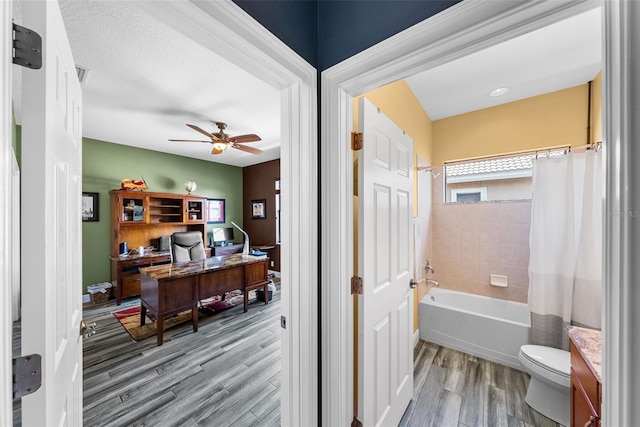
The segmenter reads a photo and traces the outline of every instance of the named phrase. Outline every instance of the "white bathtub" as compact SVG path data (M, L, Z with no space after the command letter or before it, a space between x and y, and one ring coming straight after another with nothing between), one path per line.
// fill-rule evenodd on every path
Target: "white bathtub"
M528 337L530 326L530 313L526 304L436 288L432 288L419 303L419 333L421 339L454 349L521 370L517 355L521 346L528 343Z

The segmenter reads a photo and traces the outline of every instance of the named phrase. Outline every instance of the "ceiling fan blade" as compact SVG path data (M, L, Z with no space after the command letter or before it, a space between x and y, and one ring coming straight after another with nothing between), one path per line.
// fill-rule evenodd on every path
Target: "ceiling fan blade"
M261 154L262 152L263 151L255 148L242 145L232 144L231 146L234 148L253 154Z
M211 154L215 155L223 153L226 150L217 149L219 148L214 147L211 152Z
M196 142L209 143L213 143L209 140L210 141L196 140L189 140L173 139L169 139L169 141L174 142Z
M206 131L195 125L189 124L185 124L189 127L211 138L212 136L212 134Z
M230 142L239 143L243 143L256 142L261 140L261 139L258 135L254 134L248 134L244 135L241 135L228 138Z

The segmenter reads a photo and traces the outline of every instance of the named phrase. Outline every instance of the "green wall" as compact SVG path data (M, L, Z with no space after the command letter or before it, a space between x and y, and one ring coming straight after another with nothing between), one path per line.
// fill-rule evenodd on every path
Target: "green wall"
M99 222L82 222L83 285L85 292L88 285L110 281L109 226L110 204L108 190L120 188L121 179L129 178L138 180L143 176L151 192L165 192L185 194L184 183L192 179L198 184L194 195L226 199L226 224L216 224L216 227L231 226L230 220L242 226L242 201L243 181L242 168L215 163L90 139L83 137L83 192L99 192ZM209 225L209 230L214 226Z

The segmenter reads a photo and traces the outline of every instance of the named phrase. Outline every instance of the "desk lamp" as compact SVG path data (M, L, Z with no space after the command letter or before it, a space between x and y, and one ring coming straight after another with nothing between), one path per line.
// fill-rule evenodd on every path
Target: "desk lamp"
M237 228L243 233L245 238L244 241L244 246L242 254L245 255L249 255L249 237L247 233L245 231L232 221L231 220L232 225L233 225Z

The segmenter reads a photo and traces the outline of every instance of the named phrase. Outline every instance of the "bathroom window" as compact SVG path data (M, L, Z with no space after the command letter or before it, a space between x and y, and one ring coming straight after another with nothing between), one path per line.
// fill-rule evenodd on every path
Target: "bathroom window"
M444 181L443 179L445 203L464 203L490 201L523 200L530 200L532 196L532 178L533 160L537 157L562 155L566 153L565 149L555 150L503 156L449 163L444 165Z
M479 188L456 188L451 190L451 202L478 202L487 200L487 187L481 187Z

